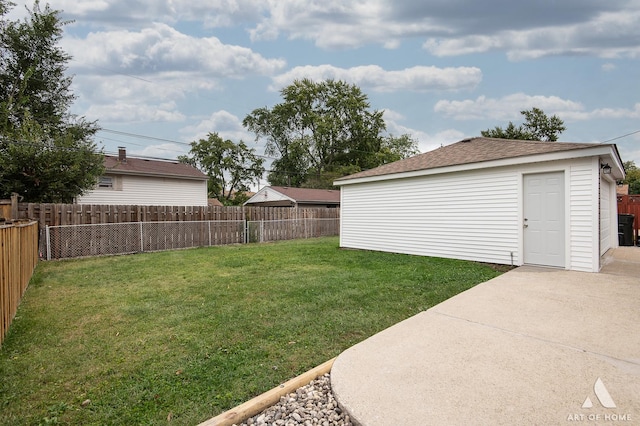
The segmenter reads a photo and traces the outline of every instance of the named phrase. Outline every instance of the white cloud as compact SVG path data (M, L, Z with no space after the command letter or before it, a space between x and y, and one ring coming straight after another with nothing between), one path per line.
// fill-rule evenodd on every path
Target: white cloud
M169 143L162 143L164 144L150 145L140 149L134 148L127 151L133 156L144 156L160 158L176 158L180 155L185 155L189 152L189 147L185 145L180 145Z
M444 100L438 101L434 107L434 111L443 115L448 118L459 120L479 119L512 120L520 117L520 111L536 107L544 110L546 114L558 114L563 120L566 114L581 112L584 107L580 103L559 98L555 96L532 96L521 93L517 93L500 98L488 98L482 95L474 100L452 101Z
M640 112L633 94L633 67L640 55L640 1L632 0L608 2L600 0L538 0L533 2L458 0L221 0L200 2L189 0L48 0L53 9L63 9L62 18L77 20L66 27L60 46L74 57L69 70L75 76L72 90L78 97L72 111L113 129L124 123L124 130L153 135L161 126L167 137L185 141L214 130L233 140L253 141L253 136L246 133L237 118L225 121L224 111L241 117L255 107L277 103L277 94L266 89L284 87L296 78L341 78L375 94L376 104L388 102L411 118L386 114L384 118L393 134L409 133L418 138L422 150L461 139L479 126L521 122L519 111L536 106L567 121L580 121L575 140L591 140L604 133L615 136L635 128ZM475 90L471 95L452 94L435 105L434 119L425 119L415 109L435 103L433 91ZM543 75L557 65L557 79L548 86L543 79L521 76L502 85L497 79L519 72L524 65L531 74ZM25 4L31 9L34 0L19 0L10 17L25 16ZM335 54L319 51L318 46L326 50L364 48ZM564 56L560 61L539 61L535 59L553 55ZM515 66L496 56L529 62ZM604 58L595 71L593 57ZM504 96L506 90L524 92ZM615 79L603 73L615 71ZM486 122L454 122L472 119ZM456 54L469 56L451 60Z
M398 7L398 1L378 0L311 0L302 2L298 0L271 0L269 10L265 12L264 17L250 32L253 41L272 40L285 33L291 39L311 40L319 47L327 49L339 49L356 48L370 43L378 44L390 49L397 48L403 39L432 31L441 32L446 30L445 26L439 23L437 19L424 19L420 17L415 21L411 19L396 19L394 10Z
M600 108L589 111L579 102L564 99L554 96L532 96L521 93L517 93L499 98L488 98L482 95L474 100L452 101L444 100L438 101L434 107L434 111L443 115L447 118L452 118L456 120L488 119L497 120L518 120L521 116L520 111L536 107L541 109L548 115L557 115L565 121L581 121L601 119L640 119L640 103L636 103L631 109L619 108Z
M250 147L254 147L254 135L245 130L240 119L236 116L226 111L222 110L211 113L211 116L201 120L195 125L185 127L180 131L188 140L196 140L206 138L209 133L217 133L224 139L228 139L236 143L243 141ZM257 153L262 154L261 148Z
M400 112L388 109L386 109L382 112L384 112L383 119L384 117L385 122L397 122L405 120L406 117L402 114ZM393 133L395 132L390 132Z
M69 37L63 40L63 48L75 58L75 67L102 67L122 73L129 73L143 78L163 71L184 72L197 72L210 78L240 78L247 75L269 75L281 70L285 65L285 61L281 59L268 59L246 47L225 44L215 37L199 38L182 33L164 24L156 23L149 27L136 32L124 30L90 33L85 38Z
M172 23L182 20L189 21L202 21L205 27L224 27L244 22L257 21L269 8L269 3L262 0L220 0L203 2L187 0L139 0L133 2L129 0L50 0L46 2L55 10L63 10L63 18L75 20L73 25L98 26L113 28L138 28L146 26L150 21L150 17L159 22ZM24 16L24 4L30 8L34 2L30 0L14 0L18 5L15 12L16 16Z
M410 135L413 139L418 141L418 147L421 153L430 151L439 147L459 141L465 138L465 134L459 130L453 129L448 129L432 134L405 126L400 123L406 119L402 114L392 110L386 109L384 112L384 117L387 128L387 133L397 136L405 134Z
M115 75L101 76L89 75L77 76L74 80L74 90L83 93L82 102L94 104L112 104L118 102L127 102L133 104L154 104L172 102L184 98L186 92L199 90L196 77L191 80L187 79L185 73L185 79L177 79L169 73L162 73L152 77L153 81L145 81L125 75Z
M328 79L342 80L360 87L368 88L380 92L450 90L471 89L477 86L482 80L482 74L481 69L474 67L441 68L430 66L417 66L397 71L387 71L377 65L360 66L346 69L328 65L310 66L296 67L289 71L273 78L272 90L276 90L286 86L297 79L307 78L318 81Z
M601 13L589 20L573 24L551 25L542 25L531 29L511 30L456 36L429 37L422 46L435 56L454 56L475 53L482 53L497 50L504 50L510 60L519 60L534 59L546 56L569 55L592 56L606 58L617 58L622 57L637 58L640 54L640 46L636 43L629 43L629 39L634 39L640 36L640 10Z
M87 107L82 115L103 121L134 122L176 122L185 120L185 114L179 111L176 103L187 98L194 98L200 101L208 96L208 92L221 89L224 79L241 79L245 77L273 73L282 69L285 61L278 59L268 59L248 48L224 44L216 37L198 38L183 34L163 23L135 32L129 30L89 33L86 38L70 37L64 41L64 49L75 58L71 63L71 71L76 74L73 86L74 92L83 94L78 101Z
M75 16L84 16L96 13L104 13L108 11L110 7L110 2L105 0L84 0L80 1L74 0L51 0L47 2L50 4L52 9L61 10L68 14L72 14Z
M503 40L497 37L478 35L473 35L455 39L441 38L428 38L423 45L424 48L436 56L455 56L468 54L481 53L502 47Z
M488 0L481 4L474 0L463 0L454 2L397 0L313 0L302 2L295 0L272 0L268 9L264 10L263 16L250 31L253 40L273 40L283 34L292 39L308 40L325 49L339 49L354 48L369 44L376 44L396 49L403 40L423 37L425 48L438 57L504 50L513 61L552 55L590 55L602 57L638 57L640 49L637 43L629 42L640 36L640 5L636 1L621 3L609 3L593 0L538 1L525 3Z
M179 122L184 121L186 117L181 112L176 109L176 105L170 102L165 104L151 105L141 103L121 102L115 102L113 103L98 105L91 105L84 114L90 120L99 120L105 122L127 122L131 123L158 122Z
M446 130L438 132L432 135L426 134L419 138L419 147L421 152L427 152L459 141L467 137L464 132L454 129L446 129Z
M600 57L639 57L640 47L635 41L640 35L640 4L635 0L620 2L604 2L600 0L541 0L533 2L506 2L502 0L486 0L480 3L476 0L443 1L433 0L418 2L413 0L223 0L200 2L189 0L144 0L133 2L125 0L49 0L50 7L64 10L63 18L76 19L74 26L90 28L128 29L149 27L152 22L170 24L182 21L194 22L198 30L219 27L243 27L254 41L274 40L280 37L310 41L325 49L342 49L374 44L394 49L407 39L425 39L425 48L436 56L446 56L502 50L513 60L529 59L552 55L592 55ZM32 1L18 0L17 12L24 14L24 5L31 7Z
M84 107L81 113L89 119L104 122L136 123L151 122L183 122L187 116L181 111L176 101L183 99L188 91L197 91L197 79L187 80L174 80L169 76L161 74L154 77L154 82L145 81L121 75L100 77L96 76L86 76L76 77L73 86L74 92L82 94L74 106L74 111Z
M568 111L563 114L561 118L571 121L579 121L601 119L640 119L640 103L636 103L632 109L618 108L598 108L591 111Z

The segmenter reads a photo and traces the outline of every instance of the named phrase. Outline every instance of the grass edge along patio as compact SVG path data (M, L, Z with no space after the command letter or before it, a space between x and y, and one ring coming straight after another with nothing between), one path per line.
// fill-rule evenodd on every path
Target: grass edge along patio
M197 424L323 362L369 336L500 273L494 266L455 260L366 251L340 250L336 237L270 243L217 247L40 263L0 352L0 424L165 424L170 417L172 424Z

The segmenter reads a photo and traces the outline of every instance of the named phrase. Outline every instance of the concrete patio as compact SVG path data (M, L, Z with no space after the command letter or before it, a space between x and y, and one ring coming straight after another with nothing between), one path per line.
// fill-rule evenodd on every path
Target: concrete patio
M640 247L621 247L609 251L603 259L601 273L586 273L526 266L520 267L473 288L385 330L343 352L332 365L331 378L334 396L355 422L364 426L392 425L564 424L568 422L639 424L640 418Z

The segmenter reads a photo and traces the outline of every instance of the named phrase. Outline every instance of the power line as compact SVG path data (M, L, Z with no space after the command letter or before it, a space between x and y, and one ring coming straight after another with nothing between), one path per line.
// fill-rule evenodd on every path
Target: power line
M191 146L191 144L189 143L163 138L115 130L111 129L101 128L98 132L104 132L122 136L132 137L147 140L178 144L178 145ZM302 176L308 174L308 171L301 171L269 169L265 169L264 173L271 173L288 176L298 175ZM171 159L140 155L133 155L136 157L169 161L175 161L175 159ZM131 142L127 142L106 138L105 139L124 144L130 144L143 147L147 147L147 146ZM277 157L271 157L254 153L255 156L269 160L277 160L281 158ZM20 145L32 145L37 146L39 145L26 142L20 142L14 141L13 143ZM373 152L361 150L350 150L350 152L357 152L369 154L375 153ZM167 151L179 152L174 150L158 147L156 149ZM77 151L77 149L69 148L62 148L70 151L73 150ZM243 169L248 170L252 168L246 167L242 167ZM108 155L115 154L109 151Z
M126 136L148 140L177 144L191 147L191 143L184 142L168 139L151 136L132 133L103 128L98 131L110 133L122 136ZM275 160L278 158L257 154L253 154L259 157L270 160ZM136 145L134 142L130 144ZM123 144L128 142L122 142ZM144 146L143 144L138 146Z
M151 156L141 155L136 154L131 156L128 155L128 158L156 160L166 162L178 162L180 161L174 158L172 159L167 158ZM113 156L118 156L118 153L116 152L109 151L105 151L104 155Z
M298 176L315 175L315 172L303 171L280 170L276 169L269 169L265 168L263 170L261 179L264 179L264 174L272 174L282 176ZM42 147L43 145L39 143L26 141L10 140L4 138L0 138L0 146L4 143L25 146L38 147ZM53 145L48 145L46 149L71 152L79 152L84 150L74 147L64 147ZM132 155L132 158L146 159L170 162L174 162L178 160L174 159L141 155L137 155ZM118 155L118 153L110 151L104 152L91 152L93 153L114 156ZM240 166L239 168L246 170L253 170L253 168Z
M636 131L616 137L600 142L601 144L609 142L623 138L629 136L639 133L640 133L640 130L636 130Z
M110 138L102 136L98 138L101 143L104 139L105 140L118 143L120 145L118 146L129 145L133 145L145 148L149 147L149 145L145 145L132 142L128 141L127 142L117 139ZM184 151L179 151L181 150L167 148L159 146L154 146L154 149L164 151L176 153L180 154L184 154Z
M190 146L190 143L183 142L169 139L161 138L150 136L120 131L102 128L99 131L110 133L118 135L138 138L148 140L153 140L158 141L178 144L188 146Z
M82 66L87 66L92 68L101 70L109 72L115 74L135 79L148 83L154 83L153 81L146 79L142 78L138 76L121 72L108 68L100 66L84 63L79 61L74 58L72 58L71 62L75 62L80 64Z
M80 67L87 66L92 68L109 72L113 74L138 80L146 83L183 92L189 92L189 90L181 88L174 84L168 84L165 82L159 82L143 78L139 76L122 72L105 67L84 63L74 58L71 58L70 62L74 62L80 64ZM194 91L195 95L200 98L216 102L220 101L220 99L205 95L199 90ZM224 104L231 104L237 106L246 107L246 105L234 101L235 97L230 100L226 99ZM178 78L179 81L187 81L183 78Z
M4 144L11 144L19 146L24 146L38 148L43 148L49 151L56 151L79 152L85 152L98 153L88 148L74 147L69 147L48 143L43 143L33 142L21 140L8 139L0 136L0 147Z

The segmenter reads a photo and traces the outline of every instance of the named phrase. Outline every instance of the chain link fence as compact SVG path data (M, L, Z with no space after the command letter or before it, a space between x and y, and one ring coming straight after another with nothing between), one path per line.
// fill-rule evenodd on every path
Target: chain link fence
M339 219L293 219L289 220L257 221L232 220L228 221L187 221L165 222L136 222L105 224L46 226L43 241L42 256L48 260L68 258L137 253L197 247L297 239L339 235Z

